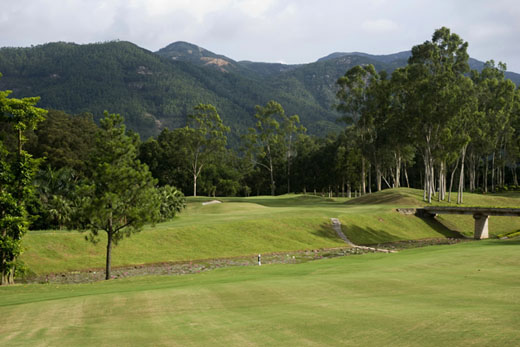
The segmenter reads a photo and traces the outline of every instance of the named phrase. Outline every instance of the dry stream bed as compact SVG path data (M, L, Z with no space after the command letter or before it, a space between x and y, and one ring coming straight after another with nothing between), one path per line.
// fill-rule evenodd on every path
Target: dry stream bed
M154 275L180 275L198 273L224 267L241 266L258 266L258 255L251 255L239 257L210 259L167 263L161 263L116 267L111 270L113 279L137 276ZM344 247L345 248L322 249L261 254L261 264L297 264L315 260L345 256L360 255L374 251L360 248ZM21 282L26 283L51 283L55 284L86 283L104 280L105 274L104 269L98 269L87 270L32 276L25 277ZM463 242L473 242L469 239L442 238L438 239L408 240L367 246L397 251L406 249L438 245L445 245Z

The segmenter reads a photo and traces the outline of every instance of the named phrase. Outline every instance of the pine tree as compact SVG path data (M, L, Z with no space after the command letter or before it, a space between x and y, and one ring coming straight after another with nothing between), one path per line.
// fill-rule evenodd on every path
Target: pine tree
M152 176L146 164L141 164L137 158L138 136L134 134L127 134L123 122L123 117L117 114L109 114L105 111L105 117L100 124L101 129L98 135L94 152L91 183L82 186L80 192L83 202L75 219L79 225L75 226L81 231L90 231L87 239L93 242L98 242L99 231L105 231L107 235L106 266L106 279L110 279L112 247L125 237L129 237L133 233L140 232L146 223L153 223L160 220L160 195L155 187L156 181Z

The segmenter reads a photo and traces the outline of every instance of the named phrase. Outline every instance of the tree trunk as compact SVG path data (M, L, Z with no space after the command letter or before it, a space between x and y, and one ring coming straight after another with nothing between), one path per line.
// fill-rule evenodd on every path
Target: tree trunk
M392 188L392 187L383 175L382 178L385 183L388 187L388 188Z
M10 283L10 276L9 271L7 271L5 263L9 260L6 259L7 255L3 251L0 255L1 255L0 261L2 262L2 269L0 281L0 285L7 285L12 284L14 283ZM2 233L3 238L6 238L8 232L4 229Z
M428 167L426 159L424 159L425 171L425 173L424 180L422 180L423 184L423 201L427 201L427 197L428 179Z
M399 188L400 187L401 165L402 160L401 155L396 152L394 155L396 160L395 175L394 187L397 188Z
M105 280L109 280L111 275L110 273L111 269L111 257L112 239L113 235L112 232L107 232L107 236L108 240L107 241L106 260L106 273Z
M449 202L451 203L451 195L453 184L453 182L456 170L457 170L460 158L457 158L457 161L455 166L451 173L450 184L449 188L448 201Z
M371 172L371 165L369 165L368 174L368 190L370 195L372 192L371 187L372 187L371 183L372 185L371 177L372 179Z
M194 180L193 187L193 196L196 197L197 195L197 176L195 173L193 176L193 182Z
M376 179L377 191L381 191L382 189L382 173L379 167L376 167Z
M361 176L361 193L362 195L366 194L366 170L365 163L365 159L362 155L362 159Z
M464 181L464 167L465 157L467 146L466 144L462 149L461 162L461 166L459 182L458 195L457 200L457 204L462 204L463 202Z
M442 198L443 202L446 198L447 184L447 166L446 162L444 162L443 173L443 179L442 194Z
M15 269L13 268L8 269L10 270L5 270L5 268L2 272L0 281L0 285L10 285L14 284L14 273Z
M474 168L474 164L473 155L469 155L468 158L468 165L469 183L469 191L472 192L474 191L474 174L473 170Z
M275 196L275 184L274 177L272 169L270 172L271 184L271 195L274 196Z
M390 168L389 170L391 179L392 181L392 188L395 188L395 183L396 179L395 177L395 173L393 169L394 168Z
M435 168L433 163L433 159L431 159L430 166L431 173L430 174L430 178L431 182L430 187L430 193L432 197L434 197L436 193L435 180ZM430 202L431 204L431 200L430 198Z
M404 168L404 172L405 178L407 184L407 188L410 188L410 186L408 177L406 165Z
M495 192L495 152L493 152L492 159L492 171L491 184L491 188L492 192Z
M271 195L274 196L275 194L275 188L274 173L272 159L269 155L269 167L271 183Z
M290 160L290 156L288 156L287 163L288 167L287 168L287 192L288 194L291 193L290 184L290 166L291 162Z
M426 202L431 203L432 199L432 190L434 189L433 184L434 183L433 170L431 156L428 149L426 149L426 152L424 158L425 167L424 188L424 192L423 197Z
M439 192L438 196L438 200L440 203L442 196L442 188L443 184L442 180L443 176L443 161L441 161L439 170L438 185Z
M484 188L484 192L487 193L488 191L488 165L489 167L488 158L486 157L484 158L485 164L485 170L483 180Z

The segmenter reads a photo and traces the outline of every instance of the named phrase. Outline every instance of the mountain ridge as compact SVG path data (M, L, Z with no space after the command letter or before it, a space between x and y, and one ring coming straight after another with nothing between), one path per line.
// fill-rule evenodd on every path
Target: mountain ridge
M272 99L280 102L288 115L298 114L303 125L308 128L310 134L322 136L330 132L340 131L342 126L336 122L340 115L334 108L336 101L337 79L353 66L361 64L374 64L377 70L391 71L406 64L407 51L386 55L372 55L365 53L345 53L337 52L307 64L264 63L245 61L237 61L187 42L176 41L153 53L128 41L111 41L102 43L84 44L57 42L25 48L0 47L0 71L4 75L0 80L0 90L8 89L13 90L13 97L41 96L41 107L59 109L71 113L92 112L97 119L106 111L124 114L130 128L140 133L144 138L155 135L164 128L184 127L188 115L198 103L210 103L216 106L224 121L232 126L234 140L238 139L254 122L255 105L263 105ZM473 59L469 62L478 69L485 64ZM515 83L520 83L520 74L508 73L516 79Z

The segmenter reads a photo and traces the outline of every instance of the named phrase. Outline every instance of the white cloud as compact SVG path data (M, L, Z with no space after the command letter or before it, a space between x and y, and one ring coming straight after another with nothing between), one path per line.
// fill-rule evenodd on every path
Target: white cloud
M105 0L15 0L3 2L0 14L0 46L25 46L58 40L82 43L116 39L129 40L147 49L156 50L174 41L188 41L238 60L285 61L292 63L309 62L335 51L364 51L368 53L391 53L407 49L430 38L435 29L446 25L470 43L470 53L480 59L504 60L512 70L520 71L520 54L517 42L520 35L520 3L516 0L440 0L433 2L429 0L320 0Z
M371 33L386 33L394 31L398 29L398 27L397 23L393 22L392 20L384 19L378 19L376 20L369 20L365 21L362 23L362 27L366 32Z

